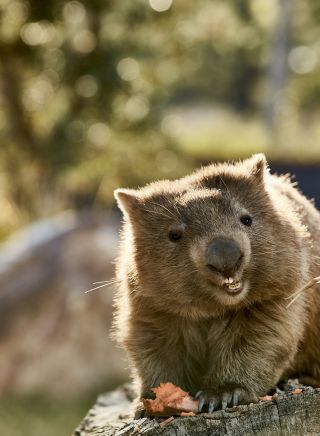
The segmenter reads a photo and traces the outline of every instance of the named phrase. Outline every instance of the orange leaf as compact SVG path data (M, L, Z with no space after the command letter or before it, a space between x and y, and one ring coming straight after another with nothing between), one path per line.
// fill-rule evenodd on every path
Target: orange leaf
M302 389L301 388L297 388L293 390L292 393L295 394L301 394L302 393Z
M259 400L263 402L270 401L273 399L273 396L265 395L267 396L259 397Z
M148 399L142 399L145 408L148 414L151 415L170 416L175 414L179 415L183 412L196 412L198 407L198 401L191 398L188 393L183 390L172 383L168 382L166 383L160 383L160 386L152 389L156 395L156 399L152 400Z

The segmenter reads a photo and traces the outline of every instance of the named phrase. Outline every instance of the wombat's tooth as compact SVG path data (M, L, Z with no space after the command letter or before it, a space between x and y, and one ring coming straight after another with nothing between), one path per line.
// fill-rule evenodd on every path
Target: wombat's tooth
M232 290L239 289L241 286L241 282L237 281L239 282L229 283L227 287Z

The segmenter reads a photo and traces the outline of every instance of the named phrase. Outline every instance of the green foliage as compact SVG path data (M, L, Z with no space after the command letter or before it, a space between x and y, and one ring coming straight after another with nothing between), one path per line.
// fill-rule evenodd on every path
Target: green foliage
M292 45L288 58L291 74L277 106L277 122L272 132L268 131L262 117L267 93L268 66L272 58L272 33L280 11L278 1L258 2L251 0L206 0L199 3L188 0L145 0L73 1L0 0L0 69L2 92L0 104L1 147L0 156L0 203L7 213L0 224L6 233L24 221L54 212L65 207L111 204L113 188L119 185L139 185L158 177L174 177L189 170L197 159L205 159L238 157L263 149L272 156L286 156L288 152L287 140L291 140L289 150L299 158L300 140L311 126L301 116L302 111L317 114L320 91L318 25L319 8L314 1L296 2L292 23ZM181 107L210 105L220 106L217 116L200 125L181 111ZM310 159L320 153L311 146ZM317 141L318 131L314 127L312 139Z

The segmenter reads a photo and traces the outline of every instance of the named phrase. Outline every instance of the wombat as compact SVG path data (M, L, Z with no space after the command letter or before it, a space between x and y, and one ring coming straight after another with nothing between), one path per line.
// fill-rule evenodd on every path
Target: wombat
M199 397L199 411L208 411L256 401L258 397L266 395L279 381L288 377L297 377L305 383L320 387L320 300L319 285L307 290L288 308L288 297L320 273L320 215L311 202L302 195L288 177L269 174L264 155L258 154L249 159L231 164L213 164L202 168L189 176L173 181L157 181L139 190L119 189L115 191L115 196L124 215L120 256L117 263L118 292L115 299L116 310L115 323L118 338L128 352L140 399L150 397L150 389L162 382L171 382Z

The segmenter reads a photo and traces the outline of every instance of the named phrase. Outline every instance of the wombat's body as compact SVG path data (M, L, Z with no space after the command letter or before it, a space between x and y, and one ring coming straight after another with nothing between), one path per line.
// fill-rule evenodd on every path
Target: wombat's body
M117 309L116 324L118 337L127 349L139 390L139 397L149 396L150 388L169 381L192 393L198 392L200 410L205 403L210 410L241 402L255 401L257 397L264 395L284 377L297 376L314 385L320 385L320 293L316 286L308 290L287 309L288 297L320 273L320 215L309 201L298 192L287 178L268 175L262 154L235 165L214 165L206 167L188 177L175 181L156 182L138 191L118 189L116 196L125 218L117 275L120 282L119 291L115 300Z

